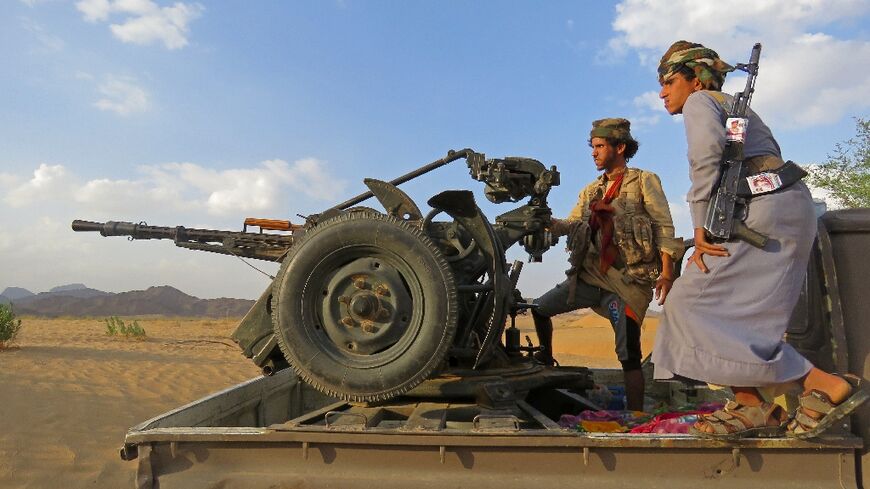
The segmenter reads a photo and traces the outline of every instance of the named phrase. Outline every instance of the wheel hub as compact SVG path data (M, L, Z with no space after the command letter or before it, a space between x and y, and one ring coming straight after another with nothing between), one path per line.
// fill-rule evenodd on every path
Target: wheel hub
M408 330L413 309L412 298L400 274L388 261L375 257L364 257L355 260L337 269L323 293L321 308L327 335L338 348L348 353L368 355L384 351L397 343Z
M351 298L349 309L352 314L362 319L374 319L374 315L373 313L379 310L381 306L377 298L372 294L364 293L356 294L352 299Z

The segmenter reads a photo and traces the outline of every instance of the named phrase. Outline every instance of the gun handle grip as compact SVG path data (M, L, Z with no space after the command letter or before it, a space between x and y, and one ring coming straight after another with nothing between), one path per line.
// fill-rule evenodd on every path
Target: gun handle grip
M735 218L733 221L731 236L734 238L742 240L757 248L764 248L769 240L769 237L753 230L748 227L740 220Z

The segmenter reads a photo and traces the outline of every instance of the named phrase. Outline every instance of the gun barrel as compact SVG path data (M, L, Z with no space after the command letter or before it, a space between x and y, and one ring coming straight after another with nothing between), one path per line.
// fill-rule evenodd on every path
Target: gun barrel
M72 223L72 227L73 231L80 232L98 232L102 230L104 223L96 222L92 221L78 220L74 220Z
M78 232L98 232L103 236L129 236L134 240L157 239L166 239L173 240L177 246L185 248L273 261L279 260L294 242L294 235L288 234L253 233L190 228L181 226L165 227L119 221L108 221L104 223L81 220L74 220L71 228Z
M108 221L104 223L80 220L75 220L72 224L73 231L98 232L104 237L113 236L130 236L135 239L176 239L180 233L184 233L185 228L180 226L176 227L160 227L121 221Z
M762 47L761 43L756 43L753 47L752 52L751 50L749 65L753 65L757 68L760 58L760 54Z

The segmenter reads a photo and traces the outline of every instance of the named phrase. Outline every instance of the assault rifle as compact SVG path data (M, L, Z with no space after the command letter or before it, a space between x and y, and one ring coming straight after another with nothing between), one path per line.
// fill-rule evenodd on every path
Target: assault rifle
M735 68L746 72L748 76L744 90L735 94L734 101L726 126L735 125L735 131L729 133L724 151L719 185L714 189L708 209L704 227L709 235L719 241L726 241L730 239L740 239L758 248L763 248L768 241L768 237L751 229L744 224L746 205L746 199L738 195L738 185L747 175L743 164L744 160L743 146L748 122L746 114L752 96L757 75L761 49L761 43L756 43L752 50L748 64L737 64Z

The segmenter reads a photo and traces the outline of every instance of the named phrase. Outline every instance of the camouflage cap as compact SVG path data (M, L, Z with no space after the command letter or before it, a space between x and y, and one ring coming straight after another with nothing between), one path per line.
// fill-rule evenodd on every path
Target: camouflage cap
M698 44L682 40L673 43L662 57L658 68L659 82L662 83L670 78L684 66L692 69L704 88L710 90L720 90L727 73L733 71L734 67L724 62L715 51Z
M623 118L605 118L593 122L590 134L590 139L595 137L608 138L624 141L634 141L630 132L630 121Z

